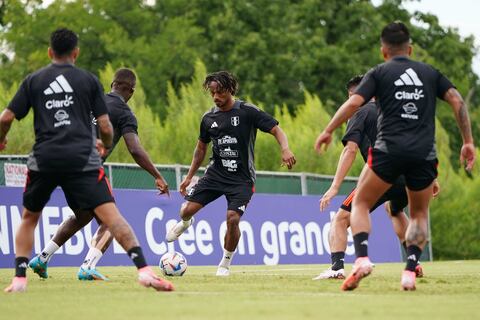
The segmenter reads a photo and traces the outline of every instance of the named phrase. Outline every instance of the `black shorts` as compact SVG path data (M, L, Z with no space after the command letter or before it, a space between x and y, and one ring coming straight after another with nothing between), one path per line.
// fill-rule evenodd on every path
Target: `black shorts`
M195 186L191 188L185 198L185 200L198 203L204 206L220 197L220 196L225 195L228 205L228 210L232 210L237 212L242 215L244 212L254 192L254 187L253 183L238 184L222 183L204 176L198 182Z
M414 191L419 191L424 189L431 185L438 175L437 166L438 168L438 159L431 160L413 159L408 157L394 156L370 147L367 163L370 168L385 182L393 184L400 175L404 175L407 188Z
M41 211L49 200L52 193L57 186L61 187L65 195L69 207L74 211L80 209L91 210L104 203L110 202L114 202L112 191L102 166L99 170L80 172L46 172L28 171L27 180L23 196L23 203L24 207L31 211L36 212Z
M381 205L386 202L390 200L390 209L392 216L396 216L400 212L408 205L408 196L405 189L405 184L403 183L396 182L392 187L387 190L369 211L372 212ZM352 205L352 201L355 193L356 188L351 191L351 192L346 198L340 207L344 210L351 212Z

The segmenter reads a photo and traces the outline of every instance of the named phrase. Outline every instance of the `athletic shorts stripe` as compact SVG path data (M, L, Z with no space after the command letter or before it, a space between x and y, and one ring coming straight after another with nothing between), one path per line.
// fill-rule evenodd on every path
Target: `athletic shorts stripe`
M351 193L347 197L342 204L344 206L349 207L352 202L353 198L355 194L356 188L351 191Z

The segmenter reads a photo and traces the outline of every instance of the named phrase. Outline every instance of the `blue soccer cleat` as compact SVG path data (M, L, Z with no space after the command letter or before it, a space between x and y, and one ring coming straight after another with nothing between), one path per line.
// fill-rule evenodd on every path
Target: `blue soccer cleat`
M109 279L105 276L103 275L94 268L95 269L85 269L81 267L80 267L78 272L77 275L79 280L83 280L88 281L95 280L108 281Z
M38 274L40 278L44 278L44 279L48 278L47 269L48 268L47 263L41 261L39 257L37 256L30 260L30 261L28 265L33 271L34 273Z

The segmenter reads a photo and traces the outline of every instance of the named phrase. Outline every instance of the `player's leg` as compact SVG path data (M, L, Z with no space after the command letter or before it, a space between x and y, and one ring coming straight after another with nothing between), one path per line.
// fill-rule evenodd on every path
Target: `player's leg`
M91 221L93 217L93 213L89 215L87 211L85 214L78 214L69 216L58 228L54 236L46 245L42 250L40 254L33 258L29 263L29 267L42 278L48 278L47 269L48 263L55 252L69 239L78 231Z
M227 228L224 240L224 250L223 255L218 267L216 275L219 276L228 276L230 273L229 269L237 246L240 238L240 230L239 226L241 215L239 212L231 210L227 210L227 214L226 221Z
M181 220L174 226L170 229L166 236L167 242L171 242L177 240L179 236L189 228L194 222L194 216L200 209L204 207L204 205L200 203L192 201L187 201L182 204L180 211L180 216Z
M26 271L30 254L34 243L34 232L41 214L41 212L33 212L24 208L21 222L17 230L15 238L15 250L16 254L15 263L15 276L12 281L12 283L3 291L8 292L22 292L26 290L27 280L26 275Z
M225 185L221 188L224 190L228 205L226 221L227 228L224 241L224 250L222 258L218 266L216 276L229 276L230 272L230 266L241 235L240 227L239 226L241 217L244 213L253 194L254 190L253 184L247 184L243 185Z
M373 266L368 257L368 238L371 226L369 214L370 210L384 193L392 186L378 176L373 170L366 165L363 170L358 183L356 193L353 199L352 210L350 218L350 224L352 231L356 255L357 257L351 273L345 280L342 285L342 290L352 290L357 287L361 279L367 276L371 273Z
M108 280L108 278L100 273L96 268L96 265L103 255L114 239L112 234L104 224L100 223L100 224L96 232L92 238L90 248L84 260L84 261L80 267L77 275L79 280Z
M350 224L350 213L345 207L345 201L344 202L341 209L333 216L330 227L329 236L329 243L331 255L331 267L326 270L312 280L333 279L345 279L344 264L345 250L346 250L348 238L348 228ZM348 204L347 208L351 208ZM346 200L350 199L348 196Z
M407 188L410 212L410 222L406 233L407 251L407 262L406 267L402 274L401 283L401 287L405 290L415 290L416 275L415 270L422 252L428 239L428 225L429 203L433 196L433 183L438 174L437 170L438 160L430 160L418 161L406 164L406 172L405 177Z
M391 219L394 230L406 253L407 252L406 235L407 230L409 222L409 218L408 217L403 209L397 209L400 208L398 205L396 205L394 200L385 203L385 208ZM423 277L424 273L423 272L423 268L418 260L415 270L416 276L418 278Z
M15 276L12 281L11 285L4 289L5 292L21 292L26 290L27 285L26 270L28 266L29 257L31 253L34 241L34 232L39 220L42 209L48 201L52 192L56 186L55 177L37 172L29 171L27 177L27 181L23 195L23 203L24 207L21 222L16 232L15 239L15 251L16 255L15 262Z
M94 210L96 215L105 225L110 231L118 242L127 253L134 263L138 270L139 280L140 284L146 287L152 287L157 290L162 291L170 291L174 290L173 285L169 282L163 279L159 278L147 264L143 252L135 235L129 224L120 213L113 202L108 202L97 206Z
M102 168L97 171L91 171L64 175L61 184L67 198L68 205L77 204L78 208L85 209L93 208L93 211L98 219L107 227L132 260L138 270L138 278L141 285L147 287L152 287L157 290L162 291L170 291L174 290L173 285L169 282L163 279L159 278L147 264L141 248L137 239L133 231L128 223L120 213L114 202L114 199L107 179ZM79 212L77 209L73 212Z
M428 239L428 217L429 203L432 197L433 191L433 185L429 185L426 189L418 191L408 190L408 194L410 202L410 222L406 233L407 251L407 261L405 270L403 274L401 283L404 290L415 290L416 269L422 252Z
M183 203L180 210L180 216L181 220L169 230L166 236L166 241L171 242L177 240L180 235L191 226L194 222L193 216L202 208L222 195L222 192L217 190L218 188L217 183L214 182L203 176L196 185L191 188L185 198L186 202Z

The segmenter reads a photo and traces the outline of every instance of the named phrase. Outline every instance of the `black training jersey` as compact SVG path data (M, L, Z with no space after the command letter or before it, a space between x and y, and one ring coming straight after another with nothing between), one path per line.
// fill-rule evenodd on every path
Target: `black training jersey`
M381 151L394 155L400 155L408 157L431 160L436 158L435 141L435 119L436 97L443 98L447 90L454 87L450 81L438 71L428 64L413 61L406 57L400 56L375 67L367 73L355 92L361 96L367 101L376 96L379 112L377 129L378 133L375 148Z
M108 109L108 113L111 121L114 132L114 135L112 147L104 158L104 160L109 156L122 136L127 133L133 133L138 134L138 127L137 120L134 114L129 107L122 96L116 93L112 92L105 95L106 104Z
M362 156L365 162L367 162L369 148L374 146L377 133L377 117L378 115L376 103L372 101L370 101L359 109L350 119L348 122L346 131L342 139L342 142L344 146L350 141L355 142L359 147Z
M201 122L199 140L205 143L212 141L212 149L213 153L205 175L222 182L235 183L255 182L254 151L254 147L257 128L267 133L278 124L278 121L268 114L262 111L255 106L236 99L232 109L225 112L221 111L218 107L214 107L208 112L204 114Z
M70 64L52 64L26 77L13 99L8 106L18 120L24 118L32 107L34 114L35 142L27 164L29 169L35 171L67 171L72 172L94 170L101 166L101 159L95 147L96 134L92 121L92 115L97 117L107 113L102 87L95 76Z

